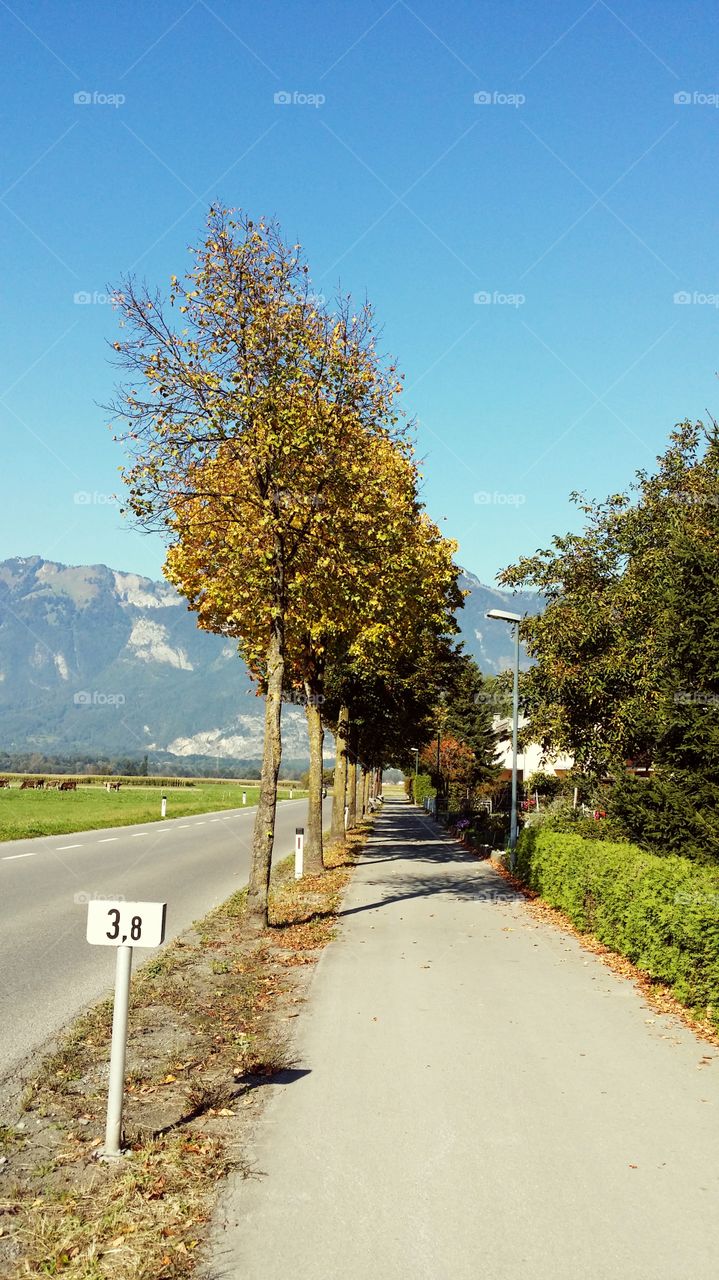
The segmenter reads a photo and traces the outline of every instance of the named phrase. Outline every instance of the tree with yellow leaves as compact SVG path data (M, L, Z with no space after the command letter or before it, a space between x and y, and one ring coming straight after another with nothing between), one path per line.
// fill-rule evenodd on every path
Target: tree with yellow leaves
M176 325L161 298L127 279L117 294L125 335L113 345L130 376L113 408L128 426L120 436L132 454L124 473L132 515L145 527L160 529L171 543L165 573L186 595L202 626L239 637L242 655L265 691L265 739L248 896L248 919L258 928L265 924L281 751L281 703L286 677L288 620L305 596L309 577L336 575L342 546L341 513L363 488L366 438L402 444L392 405L399 386L394 365L384 369L377 356L371 311L365 306L353 315L346 300L330 315L316 304L298 245L286 246L276 226L214 207L209 213L206 237L185 280L173 277L169 303L183 317Z

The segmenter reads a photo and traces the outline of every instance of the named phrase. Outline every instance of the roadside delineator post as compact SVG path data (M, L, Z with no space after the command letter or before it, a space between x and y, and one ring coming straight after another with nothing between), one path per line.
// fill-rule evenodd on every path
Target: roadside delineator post
M297 827L295 839L295 879L300 879L303 875L304 832L304 827Z
M89 900L86 936L91 945L115 946L117 953L105 1142L104 1148L98 1154L101 1159L110 1161L121 1157L122 1123L130 982L133 946L156 948L165 940L166 903L145 903L118 901Z
M167 803L167 797L163 794L161 798L161 817L164 818L166 817Z
M348 826L349 810L349 806L345 806L344 811L344 830L347 831Z
M244 790L242 793L242 806L246 805L246 793Z

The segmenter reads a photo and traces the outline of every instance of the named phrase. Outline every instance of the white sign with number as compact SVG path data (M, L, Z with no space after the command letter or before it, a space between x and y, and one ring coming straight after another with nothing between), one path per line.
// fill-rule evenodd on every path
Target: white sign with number
M110 946L157 947L164 941L166 910L166 903L158 903L92 900L88 903L87 940L90 944Z

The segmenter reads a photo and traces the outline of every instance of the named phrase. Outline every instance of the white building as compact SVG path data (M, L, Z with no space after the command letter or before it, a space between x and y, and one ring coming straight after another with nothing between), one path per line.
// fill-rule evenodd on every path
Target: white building
M539 772L552 776L564 773L572 768L574 762L572 756L560 755L553 759L543 758L542 749L539 743L530 743L525 750L519 749L517 764L519 779L526 780L532 773ZM499 735L496 757L502 769L511 774L512 766L512 740L511 735L512 723L511 718L495 716L492 724ZM521 731L528 723L527 718L519 715L519 727Z

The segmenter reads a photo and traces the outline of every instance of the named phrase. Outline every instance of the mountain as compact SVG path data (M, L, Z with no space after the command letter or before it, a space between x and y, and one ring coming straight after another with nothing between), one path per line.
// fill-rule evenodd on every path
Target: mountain
M200 631L183 599L167 584L100 565L68 566L33 556L0 561L0 748L10 752L38 751L49 755L75 750L101 753L162 754L258 760L262 744L262 707L232 641ZM512 597L484 586L471 573L463 573L462 586L468 593L459 620L466 646L486 672L497 672L513 662L511 628L485 620L486 609L499 606L534 611L534 597ZM306 759L305 721L301 709L289 705L282 716L286 761Z
M534 614L541 611L543 603L542 598L533 594L520 592L513 594L485 586L478 578L466 570L462 570L459 580L460 588L466 592L464 607L458 614L457 618L466 650L474 657L483 673L490 675L512 667L514 663L513 628L508 624L489 619L485 616L488 610L498 608L521 614ZM531 664L524 647L520 645L520 667L525 668Z

